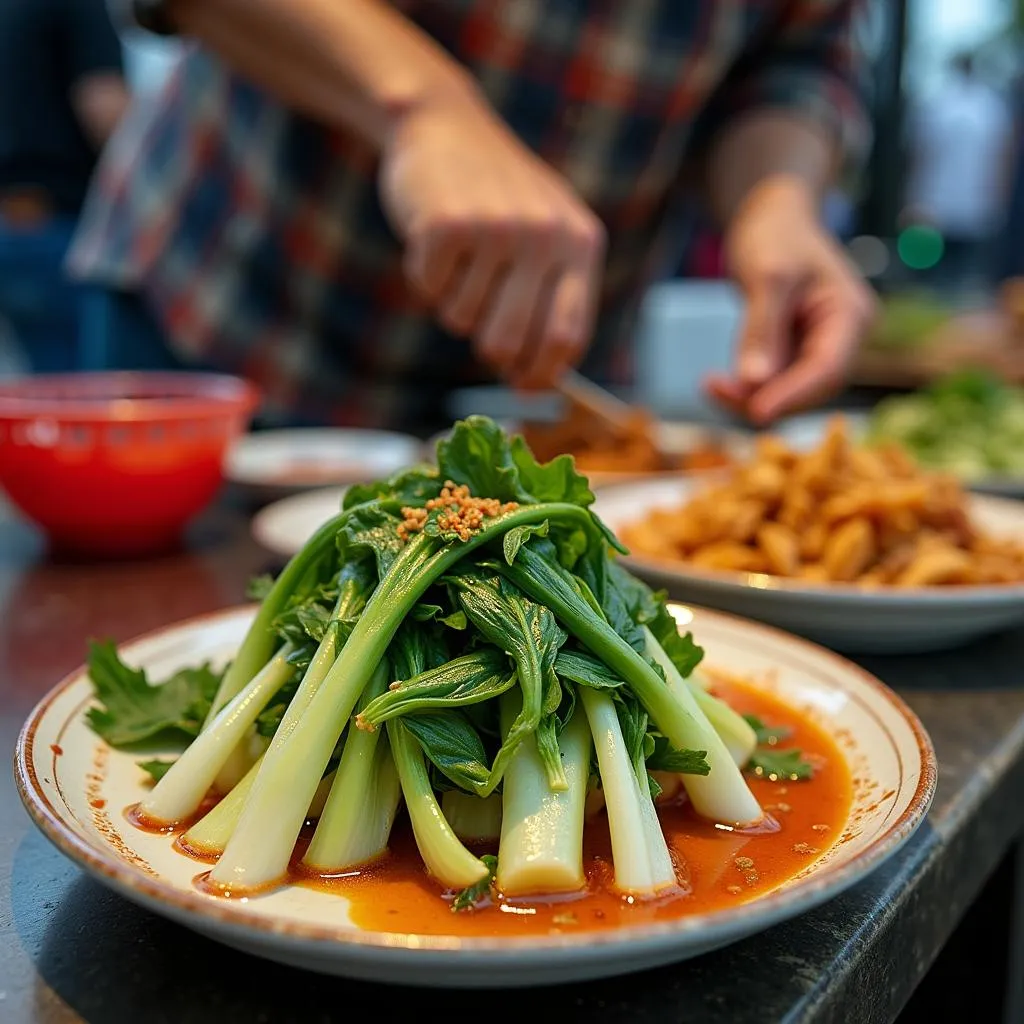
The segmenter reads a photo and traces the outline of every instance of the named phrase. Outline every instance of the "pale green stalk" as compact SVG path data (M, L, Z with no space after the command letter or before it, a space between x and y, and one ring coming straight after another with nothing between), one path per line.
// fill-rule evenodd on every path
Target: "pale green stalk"
M487 876L489 872L485 864L466 849L447 822L434 794L422 749L399 719L391 719L386 726L405 801L419 852L429 872L444 885L459 890L469 887Z
M676 885L678 881L645 778L642 783L637 774L637 766L631 762L613 700L605 692L581 686L579 692L594 739L604 794L612 846L616 888L625 893L647 896Z
M148 819L170 823L181 821L194 813L206 795L225 761L241 742L249 729L277 691L294 675L294 667L286 661L292 647L286 644L247 685L226 704L210 725L191 743L141 804L140 809Z
M582 859L584 814L589 778L591 742L585 716L578 707L558 739L567 783L566 790L554 791L549 786L547 770L538 753L533 734L524 738L509 763L503 781L501 834L496 879L499 890L507 896L518 897L578 891L585 883ZM503 733L510 728L521 708L521 697L513 689L500 697L500 714Z
M448 790L442 794L441 806L445 817L458 837L466 842L487 842L499 840L502 817L502 798L500 794L493 793L485 798L459 790Z
M390 762L390 755L380 760L376 755L381 732L349 728L335 780L312 840L303 859L304 863L321 871L338 871L366 863L384 852L398 803L398 788L395 773L381 768L381 761ZM363 697L363 705L387 689L389 664L385 658L380 664Z

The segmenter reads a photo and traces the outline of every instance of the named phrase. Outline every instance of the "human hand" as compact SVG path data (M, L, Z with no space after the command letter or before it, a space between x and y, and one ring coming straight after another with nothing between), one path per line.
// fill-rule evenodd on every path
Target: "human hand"
M779 177L765 181L753 189L734 216L726 236L726 255L731 271L748 302L734 374L710 378L707 390L722 404L758 424L767 424L784 414L819 402L841 389L848 366L874 314L874 295L821 225L811 191L794 179Z
M551 169L534 155L476 99L468 98L415 108L400 121L383 149L380 182L385 210L406 247L405 272L412 285L431 303L441 323L453 332L470 338L477 356L519 388L549 387L564 371L578 364L590 341L603 263L604 235L602 224Z

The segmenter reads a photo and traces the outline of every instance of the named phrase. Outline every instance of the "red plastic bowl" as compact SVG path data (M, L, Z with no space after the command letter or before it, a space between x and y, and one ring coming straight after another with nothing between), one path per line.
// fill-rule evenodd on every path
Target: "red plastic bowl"
M0 484L14 504L48 534L53 548L77 556L134 556L158 552L176 544L186 523L212 500L221 485L225 452L230 443L246 429L259 399L255 387L237 378L208 374L131 372L41 376L0 383Z

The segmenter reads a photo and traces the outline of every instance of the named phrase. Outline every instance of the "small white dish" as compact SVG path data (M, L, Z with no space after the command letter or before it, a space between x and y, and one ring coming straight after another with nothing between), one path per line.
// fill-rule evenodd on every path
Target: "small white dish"
M279 495L332 485L350 484L384 478L422 458L422 443L413 436L383 431L336 428L299 428L286 430L252 432L240 439L230 450L226 458L225 473L227 479L251 491L266 495Z
M819 584L767 575L702 570L680 561L658 560L646 555L629 555L623 562L635 573L680 600L693 601L778 626L838 650L860 653L913 653L950 648L979 637L1024 622L1024 584L893 589L865 589L855 585ZM616 533L656 509L677 509L694 493L695 483L684 478L665 476L602 489L593 509ZM991 497L971 496L970 513L982 527L994 535L1024 537L1024 503Z
M263 546L276 554L289 557L297 553L318 528L339 512L347 487L332 487L302 492L282 499L264 507L251 520L251 532L255 539Z
M690 958L754 934L826 902L860 880L903 845L924 818L937 782L934 752L922 726L900 698L867 673L830 652L764 626L697 608L674 606L676 620L706 648L709 664L766 688L829 728L840 744L856 782L847 824L832 846L785 884L744 904L640 927L522 937L464 938L361 930L350 922L344 896L303 887L286 887L258 897L229 901L199 892L192 883L202 866L176 852L167 836L140 832L121 813L144 794L136 754L112 750L88 729L84 715L93 698L84 668L72 673L39 703L24 726L15 755L15 775L21 797L36 824L59 849L104 884L142 906L233 947L297 967L380 982L459 987L531 986L622 974ZM159 679L184 666L207 660L221 664L232 656L252 619L252 607L204 616L157 631L122 647L122 657Z

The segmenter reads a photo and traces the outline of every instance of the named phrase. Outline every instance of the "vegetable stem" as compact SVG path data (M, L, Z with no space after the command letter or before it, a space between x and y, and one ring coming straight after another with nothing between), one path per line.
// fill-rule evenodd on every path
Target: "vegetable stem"
M441 541L427 534L416 534L402 549L368 601L341 652L319 688L305 702L306 679L293 700L267 752L231 841L210 876L215 883L232 888L262 887L282 877L314 791L347 720L363 690L406 615L430 586L471 551L519 525L557 517L591 520L588 512L575 505L553 503L525 507L489 522L467 540L440 547Z
M142 803L140 809L147 818L157 822L174 823L182 820L194 812L206 795L221 768L273 696L294 673L294 667L286 660L292 648L286 644L249 683L230 700L211 723L182 754Z
M488 876L489 872L486 864L469 852L455 834L445 817L434 794L422 750L401 721L396 719L388 722L387 731L418 849L429 871L443 884L453 889L464 889Z
M650 794L645 772L642 784L637 775L637 766L631 763L613 700L606 693L581 687L580 695L595 743L611 837L616 887L627 894L650 895L678 884L675 871Z
M509 762L503 783L502 818L497 874L498 889L510 897L577 891L585 884L582 860L584 813L589 777L591 744L585 716L578 707L559 738L567 785L565 791L555 792L549 788L547 771L538 753L534 736L524 737ZM510 730L520 712L521 698L514 690L500 697L500 714L503 732Z
M315 832L303 860L305 864L324 872L343 870L371 861L385 851L399 798L399 787L386 742L379 744L380 732L349 729L334 781ZM366 691L365 699L370 700L384 692L387 688L389 663L383 659Z

